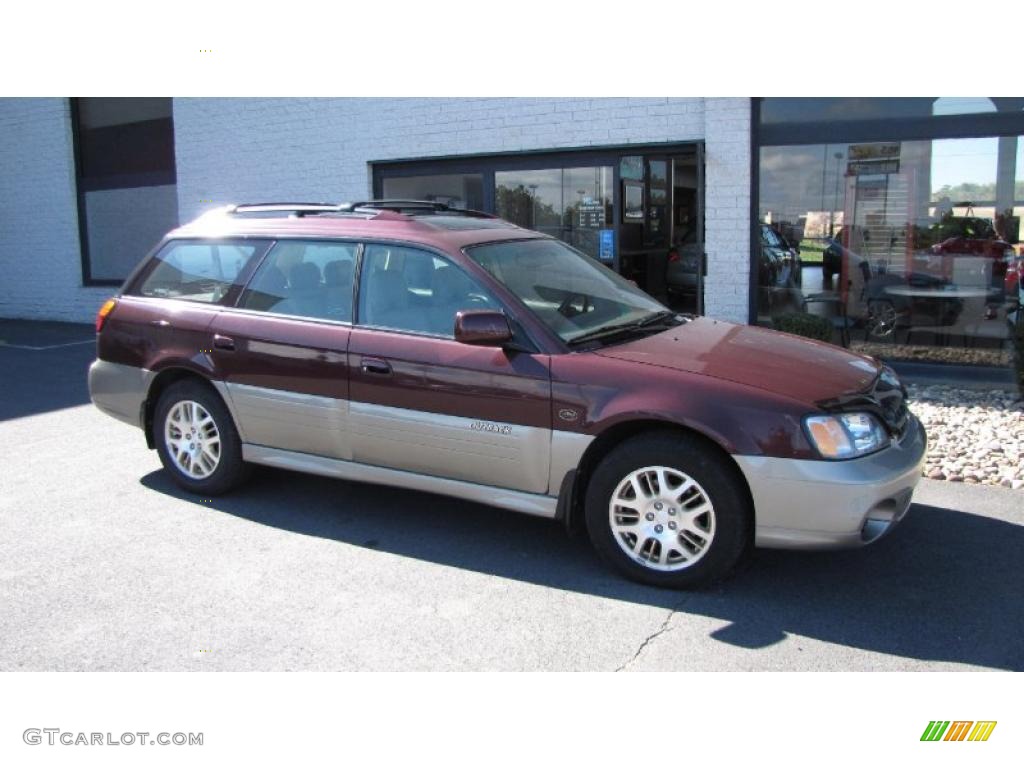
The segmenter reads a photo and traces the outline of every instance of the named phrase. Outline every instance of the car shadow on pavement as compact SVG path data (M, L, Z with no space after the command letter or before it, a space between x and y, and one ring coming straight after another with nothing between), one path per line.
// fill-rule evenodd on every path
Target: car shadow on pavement
M1024 670L1024 614L1019 599L1024 577L1024 526L954 510L915 504L904 522L891 535L863 550L813 553L758 550L734 578L705 591L677 592L635 585L602 567L583 536L572 540L557 523L453 499L398 489L340 481L261 468L244 488L201 505L279 529L529 583L715 618L729 623L711 634L716 641L751 650L771 646L791 633L835 644L911 659L945 661L1009 670ZM161 470L141 478L146 488L199 504L199 499L180 490Z

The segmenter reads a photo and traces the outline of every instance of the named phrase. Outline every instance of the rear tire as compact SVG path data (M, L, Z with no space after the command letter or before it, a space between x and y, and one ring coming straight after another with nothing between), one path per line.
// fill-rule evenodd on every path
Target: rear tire
M184 380L172 384L161 394L154 413L153 436L161 462L175 483L189 492L208 496L224 494L248 478L249 467L242 459L241 441L230 413L219 395L208 385L197 380Z
M680 589L707 586L729 575L746 554L752 541L752 512L741 474L717 447L697 435L660 431L632 438L611 451L596 468L586 490L585 509L588 535L602 560L630 579L655 586Z

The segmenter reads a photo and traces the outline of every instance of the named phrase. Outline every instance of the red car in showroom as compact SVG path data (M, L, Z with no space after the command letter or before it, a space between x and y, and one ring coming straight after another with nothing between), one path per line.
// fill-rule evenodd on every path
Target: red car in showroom
M97 315L97 359L88 373L92 400L102 411L140 428L175 483L198 495L222 494L242 482L253 464L443 494L553 519L587 532L600 557L630 578L660 586L689 587L722 578L755 546L791 548L855 547L874 541L904 517L920 474L926 438L894 373L876 361L836 347L763 329L674 313L600 263L554 239L489 216L416 201L378 201L352 204L274 204L237 206L212 212L168 234Z

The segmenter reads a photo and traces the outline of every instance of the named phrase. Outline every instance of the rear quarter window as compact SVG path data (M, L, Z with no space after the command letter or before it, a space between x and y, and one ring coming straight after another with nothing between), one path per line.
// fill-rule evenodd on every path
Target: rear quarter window
M251 243L178 241L169 243L154 256L154 263L129 294L157 298L170 298L207 303L220 303L231 289L238 285L240 278L252 259L265 248L265 244Z

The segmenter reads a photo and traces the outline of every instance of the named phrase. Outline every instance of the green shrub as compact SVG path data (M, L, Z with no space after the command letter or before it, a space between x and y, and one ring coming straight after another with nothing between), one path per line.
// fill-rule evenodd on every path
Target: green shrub
M831 343L833 336L833 325L828 319L808 313L788 313L773 317L773 324L775 329L781 331Z

